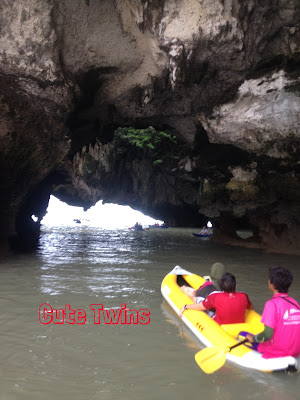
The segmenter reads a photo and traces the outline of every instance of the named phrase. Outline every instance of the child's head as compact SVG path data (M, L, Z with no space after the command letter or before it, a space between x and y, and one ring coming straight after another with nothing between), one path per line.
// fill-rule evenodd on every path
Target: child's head
M293 281L293 277L292 273L288 270L284 268L275 266L276 267L271 267L269 270L269 280L270 282L279 293L287 293L289 289L289 288Z
M236 288L236 280L234 276L230 273L227 273L223 274L220 280L220 289L227 293L234 292Z

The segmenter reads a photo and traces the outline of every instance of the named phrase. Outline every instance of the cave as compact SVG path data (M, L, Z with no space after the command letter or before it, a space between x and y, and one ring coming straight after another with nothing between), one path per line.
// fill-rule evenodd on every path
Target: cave
M299 254L300 242L299 219L299 200L300 194L299 171L300 60L299 1L293 0L287 2L265 3L238 1L231 6L222 1L207 5L197 1L173 3L169 0L144 2L130 0L126 2L108 1L55 0L44 4L37 0L30 0L24 4L20 1L2 5L3 20L1 34L0 95L0 240L1 252L35 250L39 239L40 222L45 214L51 193L68 204L89 208L99 200L129 206L173 226L202 226L210 219L214 224L213 240L232 245L239 245L286 253ZM241 227L254 233L244 240L236 233ZM36 223L31 219L32 214L38 217Z

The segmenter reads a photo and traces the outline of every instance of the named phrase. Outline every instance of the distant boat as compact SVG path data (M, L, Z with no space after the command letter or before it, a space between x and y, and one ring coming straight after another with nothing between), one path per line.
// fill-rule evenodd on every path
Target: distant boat
M165 224L155 224L153 225L149 225L149 228L161 228L165 229L169 227Z
M130 230L137 231L144 231L143 226L140 224L137 223L132 227L127 228Z
M193 236L198 237L208 237L212 236L213 233L205 233L207 234L203 233L202 234L200 233L192 233Z

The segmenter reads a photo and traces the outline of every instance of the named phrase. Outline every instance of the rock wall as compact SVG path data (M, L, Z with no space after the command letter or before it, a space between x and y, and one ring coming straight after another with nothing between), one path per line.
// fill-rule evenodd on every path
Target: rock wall
M200 225L208 218L213 219L215 228L214 240L296 253L299 246L299 167L300 61L299 0L260 1L256 0L102 0L3 0L0 5L0 138L0 227L0 243L24 250L34 246L38 240L39 222L32 223L31 214L43 218L51 192L70 204L88 207L100 199L121 204L128 204L174 225ZM150 127L176 135L181 156L177 162L154 166L147 152L131 148L120 160L114 150L114 132L119 126ZM242 224L253 229L254 237L246 243L237 237L236 230Z

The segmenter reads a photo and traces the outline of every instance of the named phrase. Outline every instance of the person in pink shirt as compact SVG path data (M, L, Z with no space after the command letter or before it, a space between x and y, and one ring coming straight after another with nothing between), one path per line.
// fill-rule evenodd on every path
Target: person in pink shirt
M181 291L189 297L195 303L199 303L205 299L209 294L215 291L219 291L220 289L219 281L225 272L225 268L223 264L218 261L211 266L211 270L210 277L205 277L206 281L197 289L184 285L180 287Z
M293 277L290 271L284 268L278 267L272 267L269 271L269 278L268 282L269 288L273 294L272 299L266 302L262 316L261 321L264 325L264 331L257 335L247 334L246 337L251 343L258 343L257 350L263 354L263 358L271 358L289 356L298 357L300 353L300 307L297 301L288 295L289 288L293 281Z

